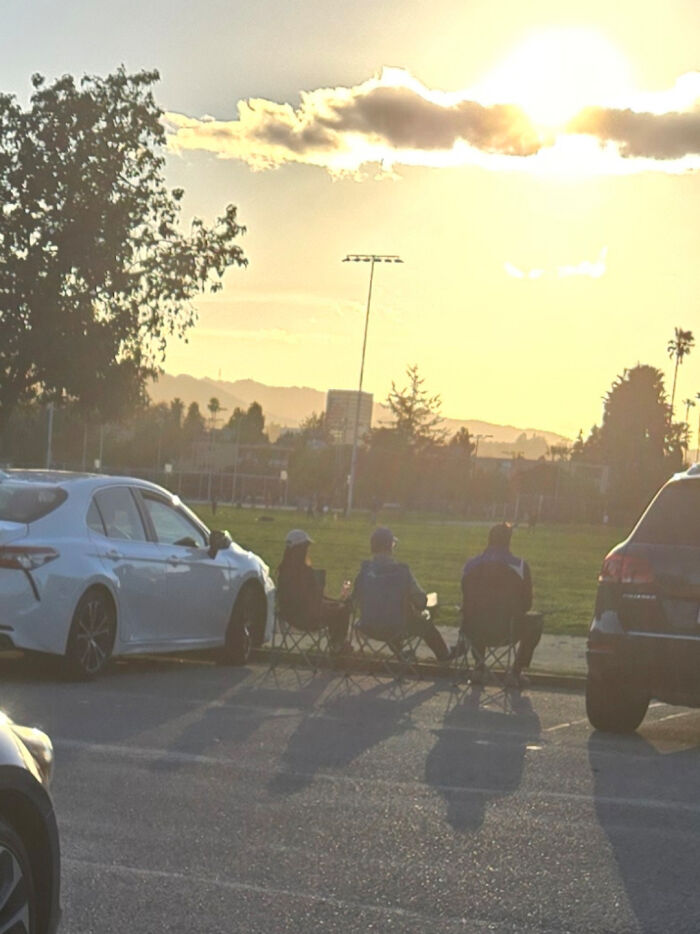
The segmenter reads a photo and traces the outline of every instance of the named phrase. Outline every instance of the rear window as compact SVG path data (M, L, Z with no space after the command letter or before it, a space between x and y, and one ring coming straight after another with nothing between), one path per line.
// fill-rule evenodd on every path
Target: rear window
M3 480L0 484L0 521L5 521L21 523L29 523L41 518L56 509L67 497L66 491L53 485L47 486L7 481Z
M642 543L700 547L700 481L689 480L671 484L662 490L641 519L632 536L632 541Z

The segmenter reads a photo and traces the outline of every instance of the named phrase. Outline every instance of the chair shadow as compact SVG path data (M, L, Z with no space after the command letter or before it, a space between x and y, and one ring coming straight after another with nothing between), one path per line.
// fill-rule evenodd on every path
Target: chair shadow
M453 692L447 707L442 727L435 731L437 739L426 760L425 781L442 796L446 804L446 820L458 833L476 832L483 823L489 801L512 794L521 784L526 748L540 738L540 721L528 697L517 692L470 687Z
M610 843L631 910L635 916L640 934L660 934L700 930L700 888L698 884L698 859L700 855L700 810L697 793L697 777L700 766L700 736L696 747L663 753L640 734L624 737L593 733L588 741L588 754L594 782L594 801L597 817Z
M169 744L163 757L151 767L157 771L178 771L194 756L214 755L221 750L243 745L279 707L304 707L315 702L327 690L332 674L322 673L304 675L289 671L279 674L272 669L257 675L245 669L247 676L236 679L200 708L187 714L180 730Z
M342 770L367 750L389 738L411 728L413 710L438 691L438 685L413 682L409 685L397 686L393 681L375 681L370 688L360 689L360 693L355 693L358 684L342 678L320 707L308 712L291 737L281 758L282 770L275 775L268 786L271 794L286 795L296 793L311 785L318 773L325 770ZM347 693L341 693L344 684Z

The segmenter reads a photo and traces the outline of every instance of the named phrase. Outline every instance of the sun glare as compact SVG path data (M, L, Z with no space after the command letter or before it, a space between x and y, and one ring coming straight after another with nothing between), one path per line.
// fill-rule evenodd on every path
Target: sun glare
M615 102L630 92L629 68L621 53L602 34L582 28L557 28L535 33L514 49L511 55L491 72L476 90L480 99L488 103L513 103L521 107L539 127L552 131L559 129L584 106Z

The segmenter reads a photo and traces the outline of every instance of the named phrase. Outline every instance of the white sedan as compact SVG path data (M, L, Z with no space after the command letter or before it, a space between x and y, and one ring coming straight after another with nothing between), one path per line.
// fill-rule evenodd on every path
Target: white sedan
M0 473L0 648L12 648L63 656L76 676L95 677L112 656L219 647L231 664L246 664L251 643L259 644L271 637L274 614L274 586L267 566L259 557L233 543L227 532L211 531L178 498L157 485L131 478L43 471L10 470Z

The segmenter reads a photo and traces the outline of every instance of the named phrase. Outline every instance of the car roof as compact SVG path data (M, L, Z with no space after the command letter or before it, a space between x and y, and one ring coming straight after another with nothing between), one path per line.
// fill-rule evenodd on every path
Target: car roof
M700 479L700 463L695 463L683 471L676 473L671 477L669 482L679 481L691 478L695 478Z
M136 477L54 470L38 469L5 469L0 475L0 483L7 480L48 485L59 485L64 488L82 488L95 489L105 486L112 486L116 483L127 485L136 485L172 496L173 494L156 484Z

